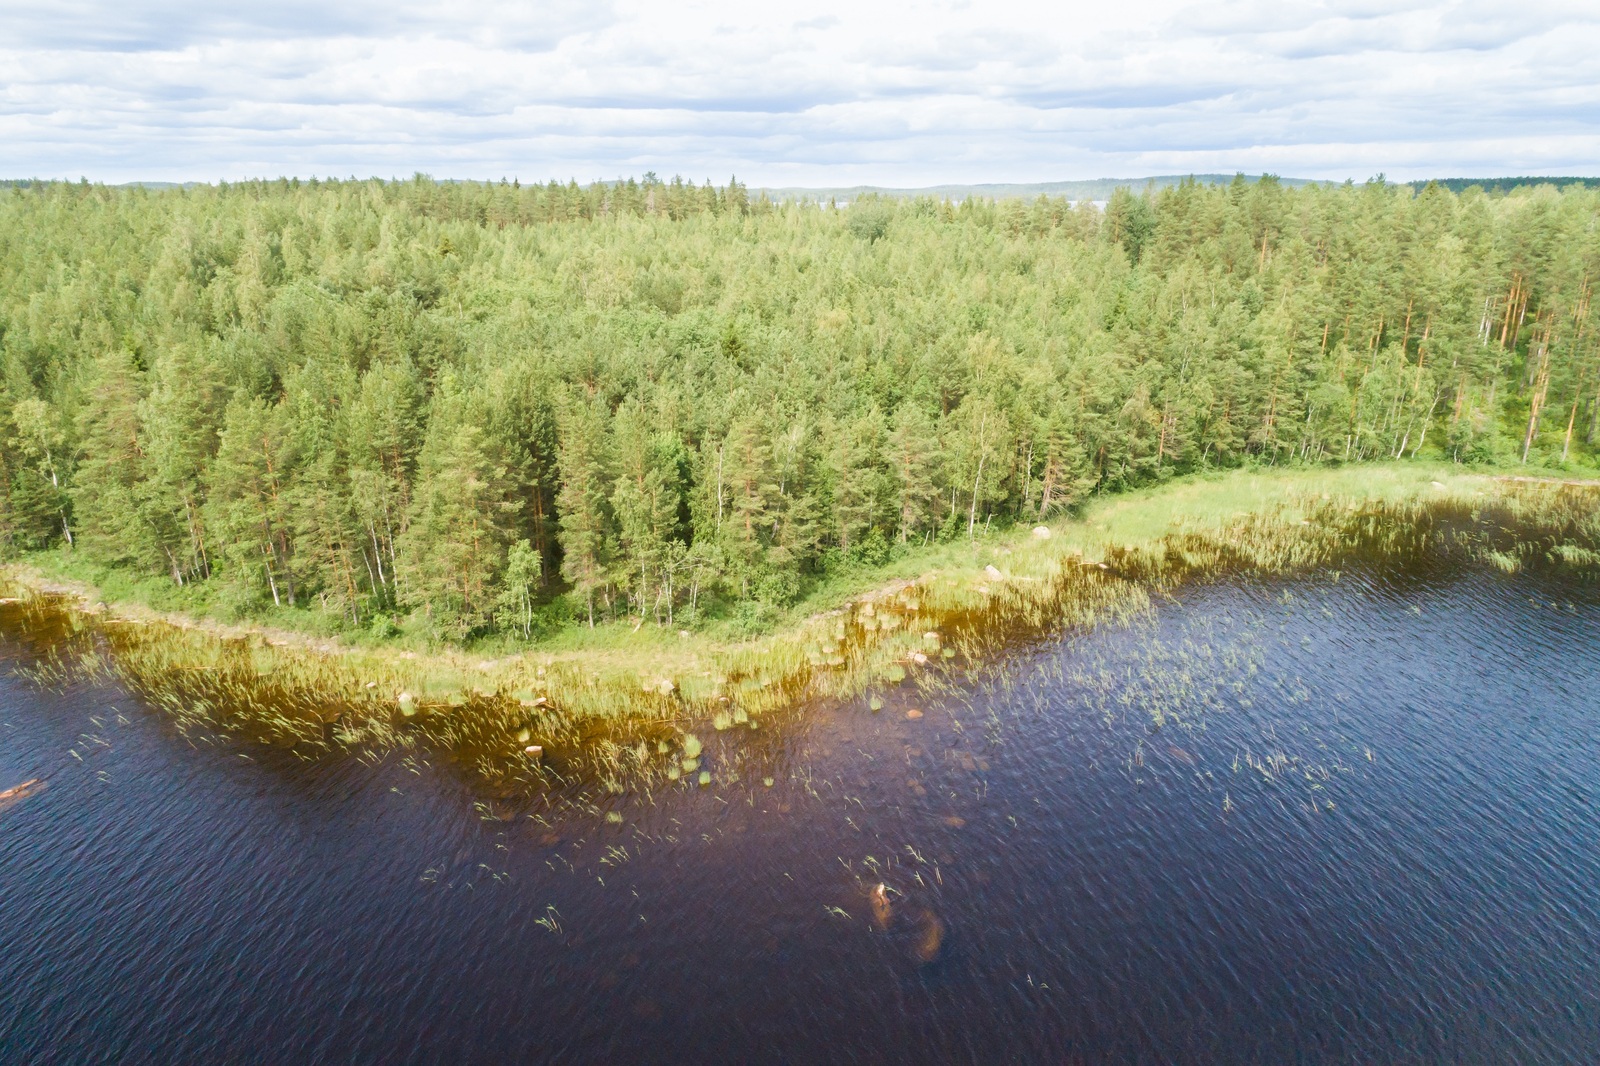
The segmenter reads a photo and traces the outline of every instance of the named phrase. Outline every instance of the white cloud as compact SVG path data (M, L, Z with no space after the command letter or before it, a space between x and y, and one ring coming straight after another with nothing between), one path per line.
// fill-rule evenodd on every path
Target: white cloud
M1232 169L1337 177L1600 172L1600 17L1591 4L1529 0L1512 9L1486 0L1193 3L1145 0L1087 5L819 2L802 4L690 3L280 3L242 12L211 3L0 3L0 174L131 180L325 174L592 178L654 170L722 180L732 171L754 184L1032 180Z

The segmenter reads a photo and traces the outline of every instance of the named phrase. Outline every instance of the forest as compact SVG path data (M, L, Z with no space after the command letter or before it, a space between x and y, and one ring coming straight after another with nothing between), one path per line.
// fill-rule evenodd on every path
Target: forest
M1543 186L1502 193L1385 184L1288 186L1269 178L1115 193L1104 206L1058 199L773 201L731 180L723 187L646 178L593 185L287 180L152 190L36 181L0 190L0 549L13 558L51 550L169 583L192 603L238 619L311 611L352 632L535 641L556 626L614 624L692 628L714 618L759 623L843 567L872 567L921 546L1051 521L1087 497L1212 468L1430 458L1473 464L1592 467L1600 428L1600 347L1588 313L1600 261L1600 190Z

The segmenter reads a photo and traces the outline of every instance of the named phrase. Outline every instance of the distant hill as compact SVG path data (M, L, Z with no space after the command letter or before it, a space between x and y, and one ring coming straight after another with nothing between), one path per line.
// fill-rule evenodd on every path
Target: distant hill
M912 188L865 185L829 187L749 187L751 195L763 192L772 199L851 202L871 195L900 199L931 197L958 201L970 198L999 200L1012 199L1032 199L1042 195L1076 200L1105 201L1118 187L1139 191L1149 187L1160 190L1191 179L1206 185L1225 185L1242 176L1246 182L1258 182L1262 176L1213 173L1188 175L1161 175L1133 178L1109 178L1031 183L946 184ZM1600 177L1550 176L1524 176L1492 178L1444 178L1392 183L1420 190L1432 182L1457 194L1476 185L1492 195L1502 195L1516 188L1544 185L1600 187ZM204 186L212 183L198 182L133 181L121 184L121 188L142 188L154 191ZM57 179L0 179L0 188L58 184ZM1275 179L1285 186L1331 185L1339 182L1279 176ZM445 184L495 184L475 179L447 179L433 179Z
M962 200L971 197L1000 200L1021 198L1030 199L1043 195L1078 200L1104 201L1119 187L1138 191L1148 187L1159 189L1174 186L1190 178L1203 184L1229 184L1236 176L1232 174L1194 174L1032 183L947 184L915 188L901 188L864 185L820 188L786 187L757 189L753 186L750 192L765 191L769 197L782 200L799 199L849 201L872 195L896 198L933 197L941 199ZM1506 177L1502 178L1455 178L1433 179L1435 183L1457 193L1476 185L1493 194L1502 194L1516 188L1548 184L1562 187L1571 185L1600 187L1600 177ZM1313 179L1278 177L1280 183L1291 187L1340 183ZM1400 183L1419 190L1430 183L1426 180ZM1260 181L1259 176L1243 175L1246 182Z
M1117 187L1141 190L1149 185L1159 189L1176 185L1191 178L1203 184L1226 184L1234 180L1234 174L1198 174L1194 175L1166 175L1135 178L1111 178L1033 183L948 184L914 188L903 188L862 185L843 187L807 188L803 187L751 188L752 193L763 191L774 199L852 200L871 195L898 198L933 197L941 199L962 200L969 198L994 199L1034 198L1043 195L1078 200L1106 200ZM1320 183L1312 179L1280 178L1279 182L1287 186L1301 186ZM1245 181L1259 181L1259 176L1245 176Z
M32 178L28 179L0 179L0 188L27 188L37 185L49 186L63 184L75 185L81 182L68 179ZM154 181L135 181L109 186L115 188L143 188L153 190L162 190L192 187L210 183L192 182L183 183ZM101 184L97 182L89 184Z

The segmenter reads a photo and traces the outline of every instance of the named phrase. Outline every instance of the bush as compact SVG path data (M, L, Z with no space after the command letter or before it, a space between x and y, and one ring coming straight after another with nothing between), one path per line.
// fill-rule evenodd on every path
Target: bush
M754 590L756 601L775 607L785 607L797 601L801 592L799 575L789 569L770 573L762 577L756 582Z
M770 630L778 620L780 612L772 604L754 600L746 600L738 603L729 619L730 628L739 636L757 636Z
M851 547L850 556L857 561L872 566L881 566L890 560L892 552L892 547L880 528L874 527Z

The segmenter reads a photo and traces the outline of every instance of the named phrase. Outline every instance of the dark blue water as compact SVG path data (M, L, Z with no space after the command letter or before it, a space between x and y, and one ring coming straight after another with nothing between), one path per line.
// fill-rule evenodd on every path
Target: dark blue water
M83 688L45 695L16 679L0 682L0 787L43 777L46 790L0 809L0 1060L8 1062L367 1061L1599 1062L1600 1046L1600 589L1557 572L1504 576L1415 565L1272 584L1236 583L1187 591L1144 624L1019 650L997 672L940 695L895 689L878 715L862 704L812 708L790 722L716 738L713 788L678 786L646 795L570 794L507 810L475 794L442 758L311 760L240 741L183 733L115 691ZM881 881L892 909L881 929L869 893Z

